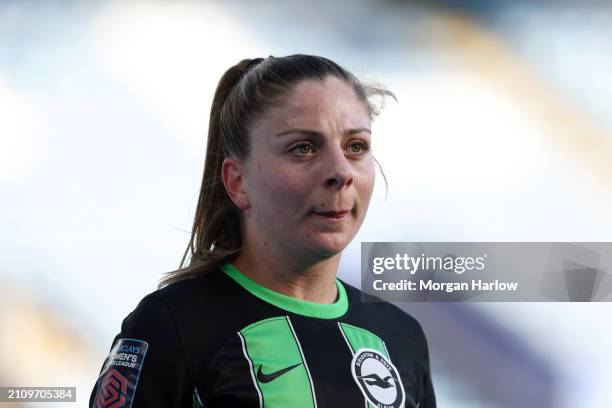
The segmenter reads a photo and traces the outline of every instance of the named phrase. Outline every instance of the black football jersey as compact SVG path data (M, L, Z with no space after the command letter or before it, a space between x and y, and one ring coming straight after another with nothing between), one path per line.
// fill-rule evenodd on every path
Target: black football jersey
M427 342L422 328L416 320L393 305L365 295L357 289L337 279L338 299L334 304L322 304L304 301L272 291L254 282L230 264L225 264L221 269L198 277L178 282L147 295L125 319L106 359L90 397L90 407L151 407L268 407L321 407L411 407L428 408L436 406L430 371Z

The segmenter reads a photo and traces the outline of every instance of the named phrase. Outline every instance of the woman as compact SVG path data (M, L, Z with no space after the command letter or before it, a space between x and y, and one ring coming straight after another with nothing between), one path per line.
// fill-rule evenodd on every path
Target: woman
M425 335L417 321L389 303L365 301L360 291L336 278L341 254L357 232L365 216L374 185L375 173L370 127L377 111L367 98L372 95L393 95L384 89L364 86L351 74L327 58L304 55L295 55L279 58L244 60L229 69L221 78L212 105L204 173L191 239L182 261L191 252L190 266L170 273L160 284L161 289L146 296L123 323L89 400L92 407L236 407L435 407Z

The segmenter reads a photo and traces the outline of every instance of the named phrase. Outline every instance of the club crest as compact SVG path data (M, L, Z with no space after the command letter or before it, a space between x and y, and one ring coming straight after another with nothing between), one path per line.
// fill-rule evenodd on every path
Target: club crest
M361 348L355 352L351 364L352 375L367 400L376 407L383 408L398 408L404 406L405 398L405 394L401 380L397 369L388 359L379 352L373 349Z

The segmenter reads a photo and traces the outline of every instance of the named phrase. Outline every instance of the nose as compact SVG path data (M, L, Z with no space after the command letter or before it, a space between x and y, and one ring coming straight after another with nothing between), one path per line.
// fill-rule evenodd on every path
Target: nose
M352 166L341 147L332 149L329 159L329 174L325 181L325 185L329 188L338 189L351 185L353 181L353 170Z

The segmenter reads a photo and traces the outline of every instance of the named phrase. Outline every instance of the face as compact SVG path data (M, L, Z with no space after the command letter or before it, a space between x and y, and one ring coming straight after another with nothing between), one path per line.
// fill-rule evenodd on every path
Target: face
M371 145L370 121L366 106L357 96L352 88L342 80L330 76L325 81L309 80L299 82L286 97L281 107L270 108L251 128L251 154L242 164L242 172L244 192L242 206L247 237L268 241L294 257L325 258L330 257L342 251L355 236L365 217L374 186L375 174Z

